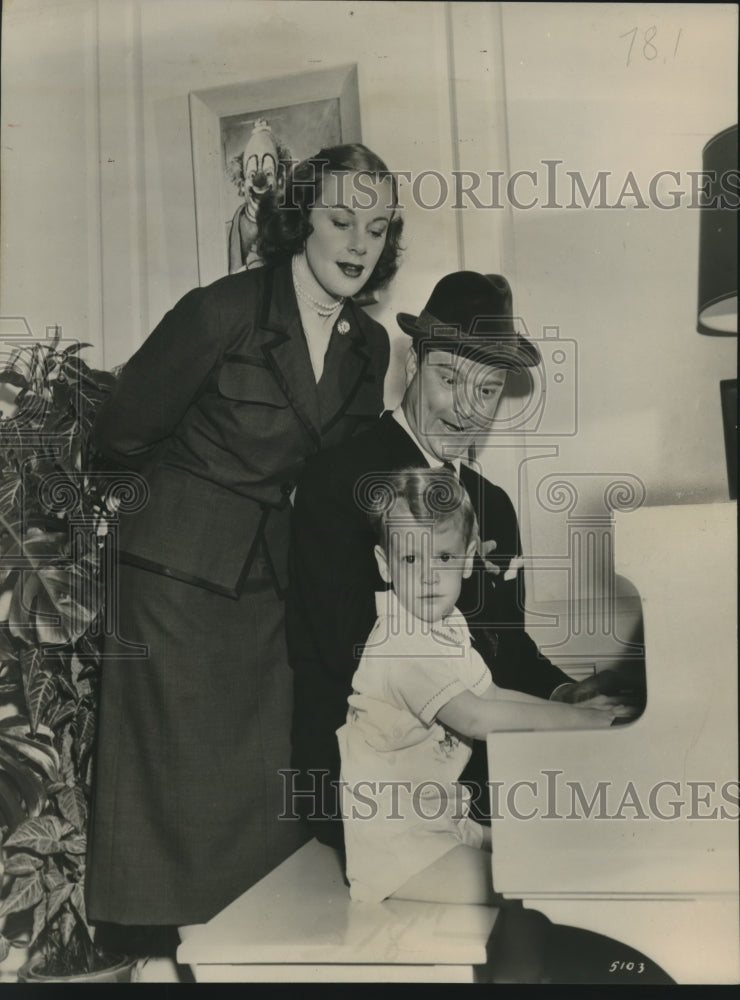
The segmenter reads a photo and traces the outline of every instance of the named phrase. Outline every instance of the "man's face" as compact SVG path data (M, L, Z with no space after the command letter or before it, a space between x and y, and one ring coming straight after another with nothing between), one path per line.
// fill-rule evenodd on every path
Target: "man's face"
M441 461L464 457L474 441L488 434L504 389L506 376L506 370L440 350L426 351L420 363L412 346L407 362L407 388L403 405L405 414L411 428L424 448Z
M381 575L386 582L391 583L401 605L415 617L429 623L436 622L450 614L458 599L463 578L470 576L475 548L475 540L466 545L459 518L453 518L442 524L421 524L415 521L404 503L399 502L388 525L387 547L376 546L375 553Z

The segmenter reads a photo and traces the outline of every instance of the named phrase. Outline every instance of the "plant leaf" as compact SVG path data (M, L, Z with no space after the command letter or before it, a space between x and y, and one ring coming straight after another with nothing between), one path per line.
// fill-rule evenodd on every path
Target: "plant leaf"
M24 797L18 785L11 776L0 770L0 821L10 831L14 830L26 816ZM0 769L3 762L0 758Z
M50 815L25 820L18 828L5 842L5 846L14 846L31 850L43 855L53 854L59 852L59 843L65 831L62 823L58 817Z
M0 731L4 736L18 739L31 740L30 733L29 722L26 716L19 714L16 714L0 718ZM39 733L50 740L53 735L47 726L39 726Z
M75 342L65 348L60 352L63 357L67 357L68 355L77 353L82 350L92 346L93 345L89 343Z
M35 871L34 875L19 877L12 884L10 894L0 905L0 917L5 916L10 913L24 911L37 904L44 896L43 885L39 873Z
M62 885L68 884L66 879L53 858L48 858L45 870L43 876L44 883L48 891L50 891Z
M39 815L46 801L42 779L36 774L24 775L21 769L17 769L12 775L5 774L2 809L8 824L8 829L13 830L28 816L34 817ZM8 763L4 755L0 754L0 766L5 770L16 767L15 761ZM16 803L20 805L16 811Z
M9 648L11 641L5 628L0 625L0 658L2 662L0 666L0 694L11 694L22 693L22 682L19 659L15 650Z
M98 676L99 664L88 662L83 665L79 674L80 679L89 680Z
M85 854L86 850L86 838L83 834L79 834L60 841L59 846L60 850L70 854L77 855Z
M60 694L66 694L68 698L77 701L78 694L74 686L65 674L60 671L55 674Z
M101 603L101 594L91 570L83 570L82 566L67 561L66 565L52 565L24 571L22 585L15 589L11 603L9 627L12 634L28 642L26 633L29 628L36 632L36 641L51 645L61 645L76 641L88 628L99 612Z
M33 922L31 930L31 936L28 943L29 947L34 944L44 929L48 922L47 916L48 908L48 898L44 898L39 904L34 907L33 914Z
M74 886L72 891L71 900L72 904L75 908L80 918L85 925L87 924L87 917L84 897L83 884L78 882Z
M20 761L26 760L32 762L51 782L59 779L60 760L56 751L51 744L54 734L46 725L39 725L36 732L36 738L29 737L28 722L23 716L13 716L0 720L0 750L10 751ZM38 737L45 737L49 742L42 742Z
M0 383L7 384L24 389L28 388L28 382L25 376L19 371L7 367L0 372Z
M53 747L44 745L19 734L27 732L28 726L26 720L19 716L10 716L0 721L0 769L9 781L17 787L21 802L29 816L38 816L46 802L46 781L58 778L59 768L59 757ZM15 724L20 719L21 725Z
M74 884L62 879L61 883L49 890L47 904L47 912L46 916L47 922L51 921L71 895L74 888Z
M45 670L39 669L35 673L28 687L28 697L27 701L32 732L36 732L38 727L42 720L47 709L53 702L57 693L57 686L55 678Z
M26 705L29 703L29 690L36 672L40 669L41 661L41 651L36 647L23 649L20 654L20 664L22 681ZM11 617L14 624L15 618L15 612L11 609ZM13 633L13 623L10 628ZM16 596L14 592L14 604Z
M64 908L59 915L59 921L60 933L62 944L66 947L69 943L77 922L77 918L74 912L68 908Z
M91 752L95 735L95 714L84 699L78 704L73 725L73 734L75 738L74 751L78 768L82 770L85 761Z
M31 874L43 866L43 860L36 856L21 852L10 855L6 858L5 867L5 872L10 875L18 876Z
M57 704L48 719L49 725L55 732L59 732L63 724L74 715L75 707L73 703L68 701L68 702Z
M78 831L85 831L87 819L87 805L83 794L80 788L64 786L62 790L57 794L57 803L62 816Z
M92 639L89 632L85 632L78 640L75 646L75 652L81 664L85 667L90 666L97 669L101 662L101 651L99 643Z

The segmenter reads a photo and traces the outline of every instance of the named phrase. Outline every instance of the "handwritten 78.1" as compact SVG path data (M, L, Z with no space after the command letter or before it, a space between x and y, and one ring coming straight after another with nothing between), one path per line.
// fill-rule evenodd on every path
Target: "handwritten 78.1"
M653 61L660 55L655 41L658 31L656 25L652 25L643 31L638 43L637 50L633 49L638 38L639 28L635 27L624 33L618 38L630 38L625 66L629 66L634 54L637 60L640 54L647 61ZM676 58L682 31L679 27L673 46L672 59ZM664 55L663 62L668 58Z

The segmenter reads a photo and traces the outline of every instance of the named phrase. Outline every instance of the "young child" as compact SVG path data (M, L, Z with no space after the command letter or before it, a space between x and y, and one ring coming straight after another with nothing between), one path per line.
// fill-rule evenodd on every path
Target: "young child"
M342 765L342 809L351 899L370 902L392 897L443 902L491 903L490 831L469 817L469 791L457 781L470 756L472 740L502 729L555 729L609 726L618 710L579 708L496 687L482 658L472 649L466 621L455 606L463 579L471 574L479 534L470 499L452 471L445 469L414 469L388 475L387 500L373 517L378 537L375 553L381 576L393 589L376 595L378 617L354 676L346 724L337 731Z

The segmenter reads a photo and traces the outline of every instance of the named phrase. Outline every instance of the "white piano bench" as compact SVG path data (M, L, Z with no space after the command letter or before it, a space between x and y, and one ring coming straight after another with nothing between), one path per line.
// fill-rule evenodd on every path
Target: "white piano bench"
M394 900L373 904L351 902L338 855L333 849L311 840L207 923L184 929L176 961L191 966L197 982L476 982L487 962L487 946L498 917L497 908L475 905L452 905Z

